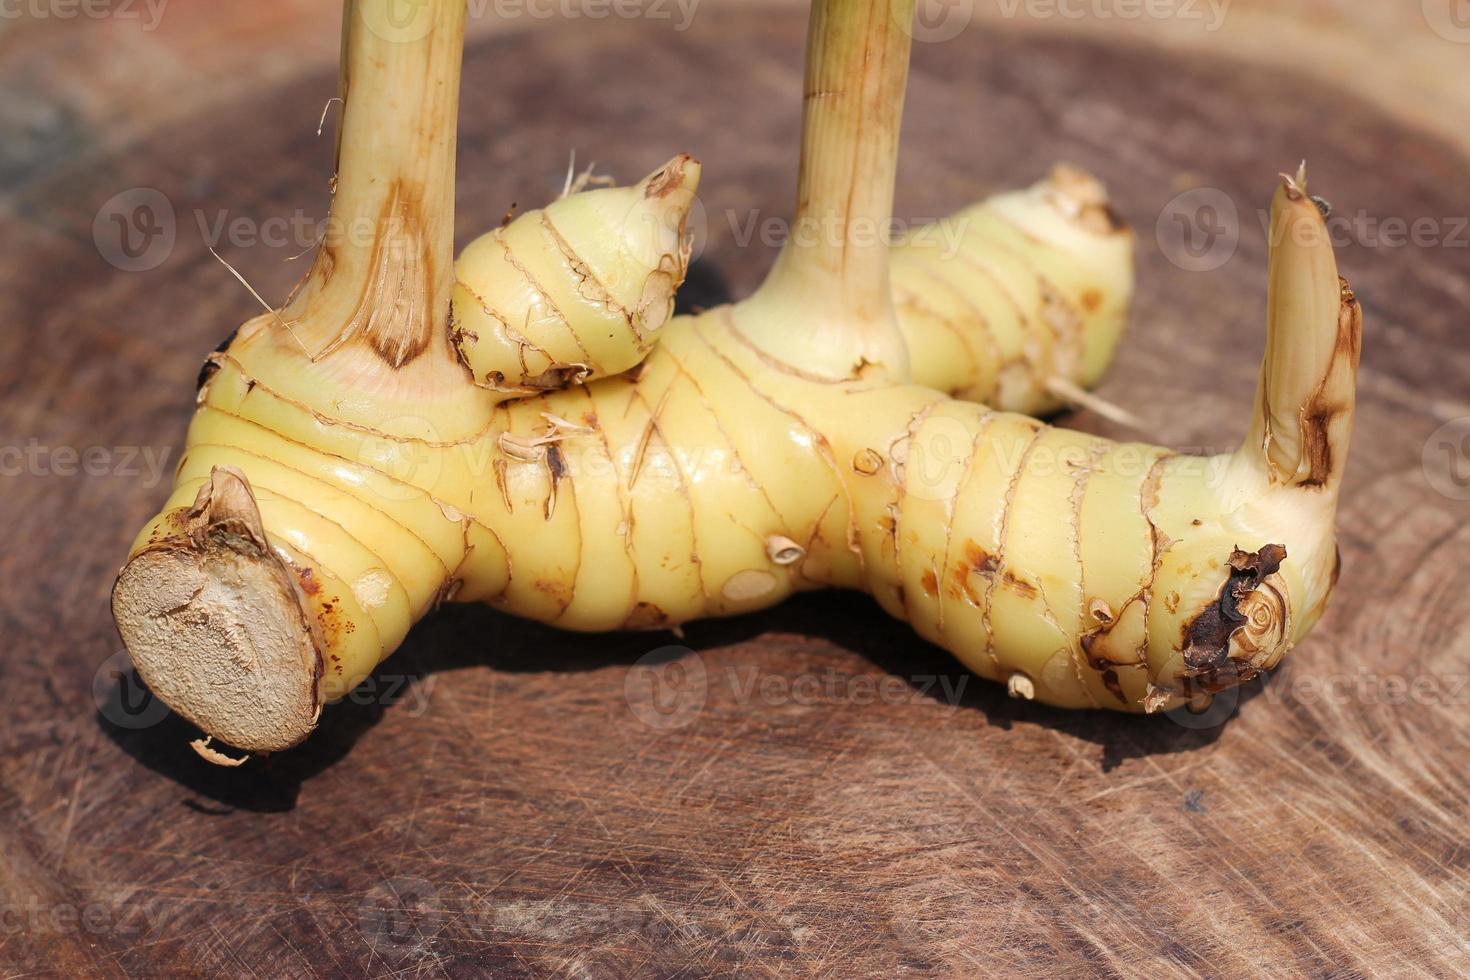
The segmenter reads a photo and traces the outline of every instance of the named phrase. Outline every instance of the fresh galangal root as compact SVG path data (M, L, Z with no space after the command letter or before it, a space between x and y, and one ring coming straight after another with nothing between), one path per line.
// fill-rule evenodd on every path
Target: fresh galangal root
M963 249L947 258L873 240L847 232L889 222L913 5L883 0L813 3L798 219L837 233L790 240L766 283L749 300L689 317L669 316L688 259L684 229L700 166L679 156L633 187L587 190L520 217L452 257L453 155L464 4L440 0L415 8L430 24L391 43L363 25L379 0L358 0L345 21L348 76L334 217L375 222L372 243L329 243L287 307L249 322L210 363L173 496L140 534L114 591L114 616L141 676L162 699L216 740L249 753L283 750L310 734L323 704L352 690L442 601L475 601L572 630L650 629L765 608L802 589L855 588L1012 694L1056 705L1148 711L1201 701L1276 664L1320 616L1337 574L1333 519L1352 426L1361 319L1302 173L1283 178L1272 203L1267 350L1249 432L1238 452L1210 460L1073 432L943 393L1039 411L1049 376L1090 384L1108 360L1132 285L1131 242L1091 179L1072 170L967 211Z

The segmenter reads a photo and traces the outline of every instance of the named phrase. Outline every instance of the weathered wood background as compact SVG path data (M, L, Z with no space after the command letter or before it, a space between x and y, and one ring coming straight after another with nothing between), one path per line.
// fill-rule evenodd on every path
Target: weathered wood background
M473 609L451 609L422 626L355 703L334 707L306 747L232 772L207 767L186 747L191 731L137 699L107 611L108 588L133 532L161 501L192 404L192 380L205 353L256 305L205 248L206 236L264 295L278 300L300 273L305 219L322 217L332 144L316 121L335 85L336 11L322 4L168 5L155 31L141 3L103 19L0 21L0 617L0 975L866 976L1460 976L1470 973L1470 792L1465 777L1470 738L1470 428L1439 428L1469 415L1470 141L1438 107L1464 106L1469 50L1426 5L1239 1L1216 32L1174 20L1006 18L986 11L959 37L916 46L899 197L901 215L930 219L1069 158L1103 175L1140 232L1141 286L1133 325L1103 392L1141 417L1157 442L1224 450L1240 437L1263 343L1265 243L1258 217L1279 171L1308 156L1315 189L1337 204L1342 262L1368 313L1358 438L1340 521L1345 572L1331 613L1272 681L1200 720L1064 714L1010 701L853 595L815 595L759 617L694 626L686 636L566 636ZM804 16L799 4L706 3L683 32L669 20L478 21L465 72L459 227L462 239L557 191L570 149L627 179L683 149L705 160L703 249L685 302L707 304L757 283L773 249L741 230L790 209ZM136 188L155 188L173 213L171 249L140 223L127 253L112 215L135 216ZM1201 249L1211 272L1187 271L1178 235L1191 226ZM1085 413L1071 424L1125 436Z

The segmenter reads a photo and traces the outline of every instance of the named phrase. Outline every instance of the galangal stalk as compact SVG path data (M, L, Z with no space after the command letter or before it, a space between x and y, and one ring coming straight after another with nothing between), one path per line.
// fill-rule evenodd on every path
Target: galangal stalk
M139 537L114 593L114 614L139 671L157 695L212 736L248 752L286 749L312 731L323 703L346 693L397 647L413 624L443 601L477 601L572 630L651 628L765 608L802 589L861 589L982 675L1047 704L1146 711L1198 700L1273 666L1319 617L1337 574L1333 520L1352 423L1360 318L1302 174L1284 179L1273 200L1268 347L1250 431L1238 452L1212 461L1068 431L941 393L935 383L979 397L1002 390L1025 327L1067 309L1114 337L1132 277L1127 241L1093 186L1063 171L1070 206L1045 187L977 212L976 253L923 273L958 298L974 287L986 323L1015 314L1014 335L987 373L949 381L922 331L949 327L901 320L894 295L928 296L913 263L865 231L889 223L913 3L815 1L810 33L798 221L834 233L790 240L766 283L748 300L693 316L668 319L669 299L684 273L683 227L699 165L678 157L637 186L570 196L474 243L451 269L453 136L463 5L441 0L417 8L432 21L420 40L388 42L365 27L364 11L386 0L349 4L344 53L348 86L334 217L365 217L379 232L370 245L325 248L300 294L281 313L254 319L212 363L172 498ZM1100 368L1113 339L1083 334L1069 361L1084 379Z

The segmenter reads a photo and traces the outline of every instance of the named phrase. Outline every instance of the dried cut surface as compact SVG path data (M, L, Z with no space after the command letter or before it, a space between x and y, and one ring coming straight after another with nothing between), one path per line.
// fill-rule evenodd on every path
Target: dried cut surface
M159 697L194 724L228 744L250 752L278 751L299 743L316 725L320 660L303 603L289 569L267 546L252 492L244 476L228 468L217 468L200 491L182 534L158 541L130 562L120 576L112 596L113 614L140 676Z

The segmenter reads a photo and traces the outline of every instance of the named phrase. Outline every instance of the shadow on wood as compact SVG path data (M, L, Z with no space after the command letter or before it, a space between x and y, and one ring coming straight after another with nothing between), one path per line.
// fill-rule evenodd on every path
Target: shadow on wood
M570 634L475 606L448 606L418 626L398 652L382 664L358 695L325 708L318 728L303 745L275 756L255 758L238 770L205 765L187 744L201 733L173 714L156 726L141 730L122 728L98 712L98 725L120 748L142 764L226 808L273 812L293 808L302 783L349 755L360 737L390 712L406 708L410 687L439 672L475 669L544 675L545 683L556 684L556 674L648 663L651 653L673 647L707 656L726 649L736 659L742 646L778 650L791 637L819 632L839 649L861 655L890 676L904 681L915 694L957 710L980 712L990 726L1006 729L1019 722L1043 725L1101 746L1104 772L1131 758L1196 750L1216 740L1233 716L1235 706L1259 694L1260 683L1246 686L1239 697L1227 696L1206 717L1175 722L1163 715L1145 719L1109 712L1065 711L1009 698L1003 686L973 676L947 653L915 636L907 626L881 613L865 595L823 591L807 594L761 614L688 624L683 640L669 633ZM135 674L117 682L142 686ZM189 805L207 814L211 807L196 802ZM932 682L943 676L948 686Z

